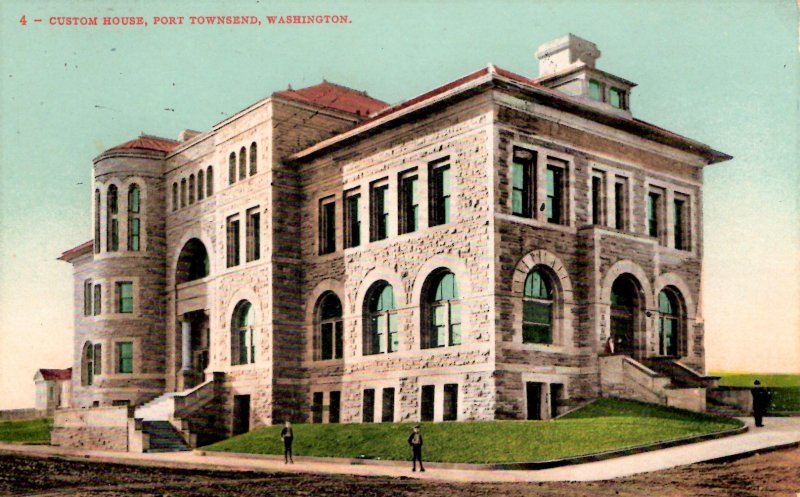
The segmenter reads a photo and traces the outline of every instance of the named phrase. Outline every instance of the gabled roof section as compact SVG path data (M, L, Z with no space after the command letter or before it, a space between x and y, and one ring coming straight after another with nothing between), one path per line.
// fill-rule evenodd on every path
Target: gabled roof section
M93 246L93 240L88 240L90 241L85 242L62 253L58 260L69 262L82 255L87 254L92 252Z
M387 103L369 96L365 92L324 81L320 84L296 90L291 88L273 93L273 96L284 98L362 116L369 116L387 107Z
M168 153L169 152L181 144L179 141L169 139L150 135L142 134L138 138L113 147L105 152L119 150L134 149L138 149L156 151Z
M70 380L72 376L72 368L65 369L39 369L38 372L44 380L49 381Z
M732 159L729 155L715 150L704 144L643 121L594 107L578 99L539 84L534 80L489 64L488 66L465 76L408 100L384 109L353 128L309 147L290 156L289 160L301 160L315 156L330 147L336 147L357 140L369 130L376 130L397 121L403 116L420 111L435 104L480 88L496 86L512 87L531 96L542 104L585 117L615 128L700 156L711 164Z

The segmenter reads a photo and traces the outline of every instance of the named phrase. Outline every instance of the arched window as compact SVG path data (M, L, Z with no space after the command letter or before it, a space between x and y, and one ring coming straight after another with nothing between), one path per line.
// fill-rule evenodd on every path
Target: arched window
M118 188L114 185L110 185L107 192L107 227L108 231L107 244L107 251L115 251L119 250L119 230L118 209L119 205L118 198Z
M685 326L683 322L683 312L682 299L680 294L675 288L666 288L659 293L659 354L669 356L680 356L684 347L682 336Z
M315 345L316 359L320 360L339 359L343 358L343 333L342 306L338 297L332 292L327 292L321 297L318 305L317 330L314 336L315 340Z
M195 184L195 177L192 173L189 178L188 187L188 201L189 205L194 204L195 200L196 185Z
M553 294L551 280L541 269L535 268L528 275L525 281L523 296L523 343L543 343L548 344L553 342Z
M251 176L257 173L257 146L254 141L250 146L249 166L250 168L249 173Z
M200 201L204 199L205 192L204 187L204 172L202 169L197 172L197 200Z
M180 186L180 205L183 209L187 204L187 182L185 178L184 177L181 181Z
M141 228L140 223L140 215L141 207L140 188L135 183L129 187L128 194L128 250L133 251L140 251L140 232Z
M366 312L364 318L365 328L363 350L364 355L396 352L399 346L397 317L392 286L385 282L381 281L372 286L366 297Z
M231 185L236 182L236 156L235 152L231 152L229 159L229 184Z
M179 204L178 195L178 185L175 181L172 185L172 210L175 211L177 210Z
M214 191L213 168L212 166L208 166L207 170L206 179L206 196L209 197L213 195Z
M96 188L95 192L94 233L94 252L99 253L101 249L101 243L100 239L101 229L101 197L100 190Z
M457 345L461 344L461 310L459 289L455 275L447 269L440 269L430 276L425 293L425 312L423 312L423 334L421 342L422 348L430 348Z
M232 329L232 364L250 364L255 362L256 354L256 321L255 310L251 303L243 300L237 304L233 314L231 329Z
M239 180L245 179L247 175L246 163L246 159L247 152L245 147L241 147L239 154Z
M204 278L209 275L210 269L208 253L204 244L199 239L193 238L185 244L180 253L177 264L175 278L176 285Z
M94 348L92 344L88 342L86 342L83 348L81 374L81 386L90 386L93 384L94 374Z

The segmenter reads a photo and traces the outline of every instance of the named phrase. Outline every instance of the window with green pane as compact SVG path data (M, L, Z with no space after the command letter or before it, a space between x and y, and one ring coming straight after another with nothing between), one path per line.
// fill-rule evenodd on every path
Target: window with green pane
M545 209L547 221L556 224L564 224L563 206L564 202L564 168L552 165L547 167L546 172L546 190Z
M343 332L342 309L341 303L338 297L332 292L327 292L321 299L319 307L319 330L315 335L315 345L316 357L321 360L338 359L343 358Z
M609 93L609 101L610 105L616 108L621 109L625 108L625 91L617 88L610 88Z
M533 195L534 190L533 185L536 157L535 153L531 151L515 147L513 152L512 173L512 213L524 217L532 218L534 200Z
M395 305L392 286L385 282L381 282L374 286L369 296L368 309L369 314L366 321L369 325L364 346L364 354L375 354L398 351L398 341L397 316L395 312Z
M603 88L602 83L596 80L589 80L589 97L594 100L599 101L603 101Z
M133 373L133 342L119 342L116 344L117 350L117 373L128 374Z
M553 342L553 293L550 278L540 269L534 269L528 275L525 282L523 294L523 343L544 343L548 344Z
M116 282L117 311L119 313L132 313L134 308L133 282Z
M389 212L388 207L388 184L372 185L371 192L371 209L372 217L371 241L377 241L386 239L388 235Z
M140 246L141 232L139 214L141 210L140 199L140 189L138 185L134 184L129 187L128 194L128 237L127 242L129 251L140 251Z
M680 307L675 292L667 290L662 290L659 294L659 351L660 355L675 356L679 356L679 351L678 342L680 326Z
M444 271L435 277L434 284L428 298L430 322L426 335L423 340L423 347L430 348L461 344L461 308L459 291L455 275L448 271Z
M256 356L256 320L255 309L251 303L247 301L241 301L236 307L234 313L232 329L237 350L233 351L232 356L236 362L233 364L250 364L255 362Z

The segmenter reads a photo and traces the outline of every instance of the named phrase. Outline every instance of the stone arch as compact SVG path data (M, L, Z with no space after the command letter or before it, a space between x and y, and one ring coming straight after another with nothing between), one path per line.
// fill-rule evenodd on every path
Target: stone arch
M402 278L394 272L390 270L381 268L373 268L362 278L354 298L348 302L350 309L350 314L359 316L362 312L362 308L370 288L376 283L382 280L393 286L395 302L397 307L408 305L408 295L403 284Z
M522 300L525 282L530 272L536 269L541 269L549 276L553 286L553 345L560 345L567 346L572 345L574 334L572 315L574 310L574 294L570 276L563 262L560 258L551 252L542 249L538 249L531 252L520 259L515 267L512 279L513 311L513 342L522 344Z
M204 278L210 275L210 259L208 251L202 241L197 238L192 238L184 244L179 254L175 270L175 283L180 284Z
M682 297L687 319L695 320L697 316L697 308L693 298L693 295L688 285L682 277L676 273L663 273L657 277L655 281L653 298L657 302L658 295L665 287L673 287L677 289Z
M602 308L602 328L608 331L608 336L615 336L619 331L619 326L615 325L615 319L611 314L615 312L611 301L612 289L617 281L626 282L633 285L637 302L632 305L630 317L623 319L622 323L629 319L627 327L630 331L631 341L625 346L629 348L631 354L636 358L646 357L652 353L655 341L653 334L655 323L654 310L657 310L657 302L654 298L649 278L642 268L630 260L622 260L611 266L604 276L600 294L600 299L599 303ZM621 348L615 352L622 352ZM599 350L603 350L602 346Z
M412 284L411 300L409 304L417 308L422 304L423 292L430 275L439 269L446 268L453 272L457 279L462 300L468 300L472 295L473 286L470 272L465 263L460 257L452 255L444 255L440 254L428 259L419 269Z
M213 249L213 245L210 237L205 229L200 228L198 229L192 229L183 234L174 246L175 248L172 253L168 256L168 265L167 270L171 285L178 283L177 273L177 269L181 254L186 245L192 240L195 239L202 243L206 250L208 255L209 265L209 275L215 275L217 269Z
M626 273L631 274L637 281L644 296L644 306L645 310L653 310L657 308L657 304L654 297L648 276L640 266L629 260L622 260L612 265L606 272L605 276L603 277L600 295L600 303L609 305L611 300L611 291L613 284L618 277Z

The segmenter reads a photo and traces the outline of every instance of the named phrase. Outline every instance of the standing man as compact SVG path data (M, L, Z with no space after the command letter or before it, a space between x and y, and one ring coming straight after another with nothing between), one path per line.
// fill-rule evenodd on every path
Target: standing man
M420 430L420 425L416 425L413 429L412 434L408 437L408 442L412 449L412 465L413 463L412 471L416 471L416 462L419 461L420 471L423 472L425 471L422 460L422 451L423 439Z
M284 444L284 448L285 464L292 463L293 465L292 449L293 437L293 433L290 421L286 421L284 427L281 432L281 438Z
M753 388L751 389L751 393L753 401L753 413L756 427L763 427L763 417L766 413L769 403L769 393L761 385L760 381L756 378Z

